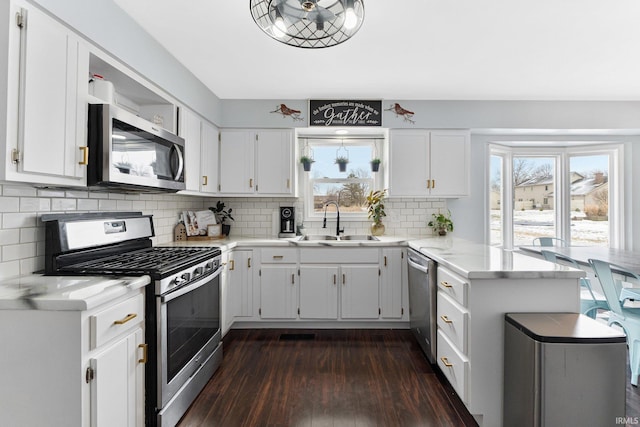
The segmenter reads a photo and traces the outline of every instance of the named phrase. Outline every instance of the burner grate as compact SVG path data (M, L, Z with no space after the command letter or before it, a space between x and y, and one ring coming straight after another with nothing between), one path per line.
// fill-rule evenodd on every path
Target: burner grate
M160 272L185 266L198 262L204 258L216 256L219 252L218 248L200 247L152 247L135 251L122 253L93 260L77 263L64 269L69 270L102 273L133 273Z

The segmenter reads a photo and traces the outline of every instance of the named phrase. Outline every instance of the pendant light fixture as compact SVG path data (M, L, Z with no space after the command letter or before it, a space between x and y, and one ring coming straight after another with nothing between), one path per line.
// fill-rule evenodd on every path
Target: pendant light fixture
M268 35L278 41L292 46L304 48L321 48L333 46L342 43L352 37L361 27L364 17L364 9L363 0L250 0L250 8L252 16L257 25Z

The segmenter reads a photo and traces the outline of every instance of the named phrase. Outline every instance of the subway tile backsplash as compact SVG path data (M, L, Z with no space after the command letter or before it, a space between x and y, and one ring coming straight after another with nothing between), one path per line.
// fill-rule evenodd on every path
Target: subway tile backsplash
M41 189L26 185L0 182L0 279L27 274L44 269L44 226L40 220L41 214L56 213L110 211L138 211L153 215L155 232L154 245L172 242L174 229L180 213L186 210L203 210L215 205L217 200L222 200L228 208L233 208L231 236L277 238L279 206L292 206L296 208L298 220L303 217L303 200L294 198L208 198L171 194L126 194L88 191L82 190ZM446 201L439 199L388 199L385 204L387 216L384 220L387 235L412 236L418 237L432 234L426 225L431 217L431 213L446 209ZM330 213L326 230L322 228L322 220L304 222L304 231L309 234L333 234L335 227L334 217ZM345 234L368 234L370 221L344 221Z

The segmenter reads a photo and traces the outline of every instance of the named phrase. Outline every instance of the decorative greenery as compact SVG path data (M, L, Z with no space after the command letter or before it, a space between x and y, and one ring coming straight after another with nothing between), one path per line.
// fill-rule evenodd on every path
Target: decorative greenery
M433 220L429 221L428 226L432 228L436 232L441 235L443 235L454 230L454 226L451 218L451 214L448 210L446 214L440 213L437 214L433 213L432 216Z
M335 162L337 164L345 164L349 163L349 159L346 157L338 156L340 157L336 157Z
M381 159L379 158L375 158L371 160L371 164L378 164L378 166L381 162Z
M313 163L316 161L311 158L312 157L305 156L301 156L300 158L300 162L303 163Z
M370 191L366 198L366 203L368 210L368 218L373 219L374 223L379 223L382 221L382 217L386 216L383 200L386 195L386 189L375 191Z
M227 219L234 221L234 219L231 214L232 212L232 207L225 211L225 204L221 201L217 201L216 207L209 207L209 209L215 214L217 222L221 224L226 224Z

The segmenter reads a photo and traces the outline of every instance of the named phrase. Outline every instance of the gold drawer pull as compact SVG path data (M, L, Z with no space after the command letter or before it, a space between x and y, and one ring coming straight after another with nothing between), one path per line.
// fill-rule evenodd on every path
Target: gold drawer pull
M445 323L453 323L453 321L449 319L448 318L446 315L442 315L441 318Z
M142 348L143 352L143 354L142 358L138 360L138 363L147 363L148 357L148 346L145 342L145 344L140 344L139 343L138 348Z
M283 256L281 255L272 255L274 256L271 258L276 259L278 260L283 259Z
M235 268L235 260L231 260L229 261L230 265L229 270L234 270Z
M203 176L203 181L202 185L206 186L207 184L208 186L208 176Z
M453 364L448 361L447 357L441 357L441 360L446 367L453 367Z
M79 165L88 165L89 146L83 146L78 148L82 151L82 159L79 163Z
M138 316L137 315L136 313L131 313L124 317L123 319L114 321L115 326L116 325L120 325L124 324L133 319Z
M449 284L449 283L445 281L441 281L441 285L444 287L449 288L453 287L453 286Z
M432 182L431 188L434 189L436 185L435 184L435 180L431 180Z
M249 179L249 187L252 188L253 188L253 178Z

